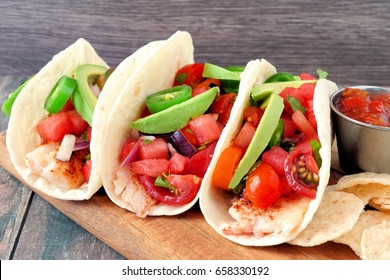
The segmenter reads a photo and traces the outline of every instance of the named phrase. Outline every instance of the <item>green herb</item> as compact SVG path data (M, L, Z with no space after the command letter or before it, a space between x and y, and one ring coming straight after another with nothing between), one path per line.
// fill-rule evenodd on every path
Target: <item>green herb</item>
M299 110L303 113L305 113L306 110L304 106L303 107L299 100L295 98L292 96L288 96L287 99L288 102L291 106L294 112L298 110Z
M280 119L272 136L268 145L268 148L270 148L274 146L280 146L281 142L282 142L282 138L284 129L284 121L281 119Z
M165 188L169 189L170 191L176 195L178 194L178 190L173 186L169 183L167 179L160 176L158 176L155 181L154 184L154 185Z
M326 79L328 75L328 72L325 71L319 68L317 69L317 73L319 77L319 79Z

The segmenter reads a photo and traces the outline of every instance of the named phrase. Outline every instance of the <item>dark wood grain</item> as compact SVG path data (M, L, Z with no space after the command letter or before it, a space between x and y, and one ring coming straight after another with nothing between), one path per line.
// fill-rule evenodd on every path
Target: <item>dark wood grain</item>
M142 219L112 203L104 192L99 192L87 201L67 201L55 199L44 194L30 186L29 187L36 193L67 216L123 255L129 259L152 259L156 260L181 259L285 259L314 259L318 260L359 259L349 247L331 242L318 246L308 248L284 244L276 246L262 247L246 247L231 242L217 234L206 222L198 207L194 207L183 214L171 217L149 217ZM0 152L1 156L0 165L19 178L10 161L7 151L4 147L4 132L0 136ZM53 253L58 254L59 250L68 244L58 239L58 248L54 248ZM33 231L37 230L35 227L25 231L26 236L26 242L29 236L34 236ZM41 213L32 213L36 215Z
M385 0L327 1L288 0L276 1L207 1L171 0L151 1L147 0L125 1L79 1L75 0L65 1L9 0L0 2L0 75L30 75L36 72L55 54L80 37L87 38L109 64L116 65L124 58L149 41L166 38L179 29L188 31L193 35L197 60L213 62L219 64L243 64L252 58L264 57L274 64L281 70L314 72L318 66L330 72L330 78L336 82L349 85L356 84L367 84L388 85L390 58L388 43L390 35L390 2Z

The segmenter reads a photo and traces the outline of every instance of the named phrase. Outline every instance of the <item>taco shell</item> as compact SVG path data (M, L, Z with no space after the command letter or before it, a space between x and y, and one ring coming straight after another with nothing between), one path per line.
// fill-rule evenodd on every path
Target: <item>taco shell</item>
M95 111L93 117L92 137L90 146L91 158L93 163L89 183L84 183L80 188L68 189L55 184L42 174L50 173L50 169L39 174L33 171L26 164L26 156L41 144L41 140L36 128L39 122L48 116L48 112L44 108L44 103L49 93L59 78L64 75L72 76L78 65L85 64L94 64L108 67L104 60L99 56L89 42L81 38L74 43L53 57L26 85L19 94L13 105L7 132L6 141L11 160L19 174L29 185L46 194L53 197L66 200L82 200L89 199L102 185L98 160L98 153L100 140L99 136L104 127L109 114L121 89L127 81L129 75L157 44L152 44L142 48L121 63L109 78L100 94Z
M221 142L220 149L216 150L205 178L205 184L200 196L200 207L208 224L214 228L217 233L238 244L249 246L267 246L279 244L290 241L306 228L312 219L319 206L330 176L331 146L331 123L329 101L329 95L338 88L333 82L322 79L318 80L315 89L313 107L318 127L317 132L321 144L320 155L322 159L322 166L319 171L320 180L318 185L316 198L312 200L298 196L285 199L281 198L273 205L265 210L261 210L248 203L236 204L232 207L233 194L212 186L212 174L218 160L219 154L228 146L240 130L242 123L242 113L248 102L253 87L257 84L263 83L266 79L276 72L275 68L266 61L256 61L256 65L251 72L246 83L246 90L238 94L243 94L241 108L235 112L235 120L228 129L228 134ZM246 234L234 233L237 223L241 228L250 227L263 227L269 233L256 237L251 231ZM236 213L240 211L241 215Z

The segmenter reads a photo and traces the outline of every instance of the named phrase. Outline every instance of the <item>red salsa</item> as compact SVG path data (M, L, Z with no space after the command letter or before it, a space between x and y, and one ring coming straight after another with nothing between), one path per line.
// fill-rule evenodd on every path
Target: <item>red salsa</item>
M347 88L341 93L339 102L337 102L336 106L339 111L349 117L355 120L377 126L390 127L390 94L385 93L371 94L364 90L356 88Z

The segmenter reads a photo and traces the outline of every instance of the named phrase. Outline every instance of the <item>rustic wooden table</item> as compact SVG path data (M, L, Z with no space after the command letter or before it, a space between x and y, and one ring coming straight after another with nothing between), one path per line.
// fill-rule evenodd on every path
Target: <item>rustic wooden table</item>
M330 79L341 85L371 84L385 86L390 84L390 51L389 47L390 33L390 2L384 0L372 1L304 1L300 0L266 1L201 1L177 0L148 1L144 0L128 1L40 1L19 1L1 0L0 8L0 103L28 76L36 72L55 54L80 37L84 37L92 43L102 57L111 65L116 65L135 50L150 41L167 38L177 30L188 30L193 36L196 60L224 65L245 64L249 59L265 57L281 71L314 73L318 66L328 71ZM124 257L92 234L85 230L28 188L0 166L0 259L123 259ZM8 118L0 113L0 131L6 130Z

